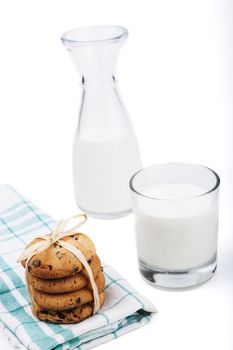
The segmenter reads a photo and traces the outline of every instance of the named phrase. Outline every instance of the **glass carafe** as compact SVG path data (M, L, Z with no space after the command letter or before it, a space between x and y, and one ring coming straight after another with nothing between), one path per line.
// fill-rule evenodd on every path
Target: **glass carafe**
M101 218L112 218L127 215L131 210L131 204L129 186L129 180L132 174L141 168L141 164L137 141L126 110L122 102L114 75L114 70L119 51L128 36L128 32L125 28L117 26L91 26L76 29L66 32L62 37L62 42L69 51L71 56L81 73L82 96L78 123L75 135L73 150L73 175L76 201L78 206L91 216Z

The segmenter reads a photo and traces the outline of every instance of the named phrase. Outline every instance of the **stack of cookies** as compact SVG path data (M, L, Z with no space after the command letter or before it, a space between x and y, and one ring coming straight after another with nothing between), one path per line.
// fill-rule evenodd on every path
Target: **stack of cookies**
M77 323L89 317L93 314L94 306L94 300L92 287L90 283L88 273L78 258L70 252L57 243L53 243L49 248L33 256L26 264L26 260L22 261L22 265L27 268L26 275L31 301L32 310L35 316L40 320L54 323ZM79 249L85 257L92 271L99 294L100 307L103 305L105 298L104 288L105 284L105 280L100 260L96 254L95 246L89 237L81 233L75 233L74 235L63 238L63 240ZM28 245L28 247L40 241L40 238L37 238Z

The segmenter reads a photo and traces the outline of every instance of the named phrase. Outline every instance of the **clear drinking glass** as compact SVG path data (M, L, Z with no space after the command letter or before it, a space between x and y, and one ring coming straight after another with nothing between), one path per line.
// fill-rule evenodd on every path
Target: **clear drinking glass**
M184 288L194 286L204 282L213 276L217 266L218 205L219 186L220 182L219 176L212 170L203 166L187 164L171 163L172 164L156 165L140 170L131 177L130 184L134 210L136 218L136 237L140 272L144 278L155 286L167 288Z
M126 110L121 99L115 78L114 71L120 48L126 40L128 33L127 29L117 26L92 26L75 29L65 33L62 37L62 42L69 51L73 60L81 72L82 78L82 96L78 123L75 135L73 151L73 173L76 201L79 207L90 215L99 218L112 218L127 215L131 210L131 202L128 182L133 173L141 167L139 151L136 138Z

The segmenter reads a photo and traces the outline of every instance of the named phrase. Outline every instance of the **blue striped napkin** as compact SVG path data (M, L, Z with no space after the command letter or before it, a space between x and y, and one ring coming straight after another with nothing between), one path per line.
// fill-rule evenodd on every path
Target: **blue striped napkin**
M149 322L152 314L156 312L155 308L148 300L133 289L129 283L107 264L103 264L106 280L106 301L98 314L78 324L72 325L57 325L38 321L32 314L25 284L24 270L21 265L16 263L16 259L27 243L37 235L51 232L56 223L52 218L38 208L11 186L7 185L0 185L0 326L6 334L11 344L17 349L44 350L57 349L55 350L78 349L85 350L118 337Z

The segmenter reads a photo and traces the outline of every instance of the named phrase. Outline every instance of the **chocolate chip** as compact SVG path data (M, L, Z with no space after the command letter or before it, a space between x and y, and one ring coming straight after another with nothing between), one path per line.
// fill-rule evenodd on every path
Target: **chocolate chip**
M28 271L30 274L31 268L31 266L28 266Z
M48 313L48 311L46 310L41 310L40 313L43 314L47 315Z
M78 237L76 235L74 239L77 240L78 240Z
M56 249L62 248L61 247L61 245L55 243L54 246Z
M38 259L37 259L33 261L32 264L34 267L39 267L41 265L41 261Z
M62 312L58 312L58 314L57 314L60 319L66 318L65 317L65 316Z
M73 266L72 269L72 273L75 274L79 272L79 268L77 266Z
M76 300L76 303L79 304L80 304L81 300L81 298L79 296Z
M48 265L49 270L52 270L52 265Z
M101 265L101 270L103 273L103 267Z
M59 250L59 251L56 252L56 255L59 260L65 255L65 253Z

